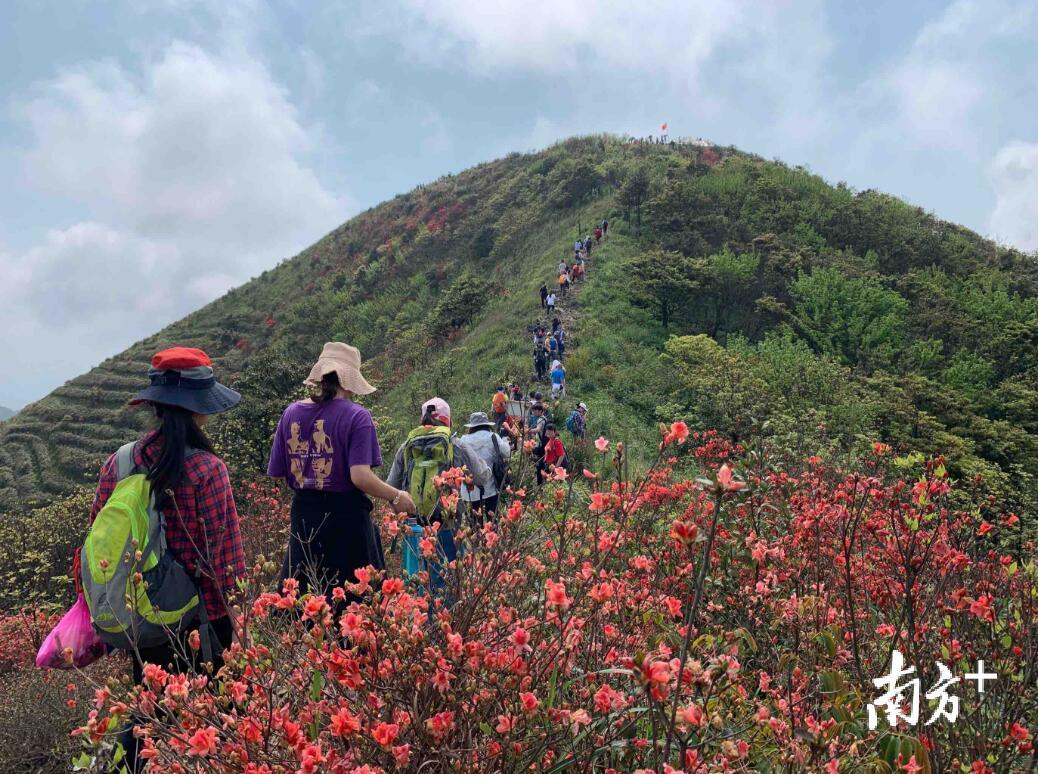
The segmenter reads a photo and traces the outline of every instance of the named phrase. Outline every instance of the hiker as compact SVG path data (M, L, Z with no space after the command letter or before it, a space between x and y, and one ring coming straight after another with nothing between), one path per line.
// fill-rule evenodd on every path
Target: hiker
M304 383L310 390L310 398L291 403L283 413L274 436L267 472L270 477L284 479L293 492L289 541L280 578L296 578L302 595L314 584L340 613L347 601L333 601L333 588L356 582L355 570L370 565L382 570L386 565L380 535L370 516L374 506L369 496L387 500L395 511L413 513L416 507L409 492L383 482L371 469L383 464L375 425L369 410L354 402L354 396L372 394L376 389L362 377L360 350L341 342L327 342Z
M546 283L542 283L539 291L540 295L541 308L546 308L546 299L548 295L548 289Z
M555 292L550 292L546 299L547 305L547 309L549 314L554 314L558 297Z
M505 391L505 387L499 386L492 397L491 404L492 410L494 417L495 430L500 432L501 426L507 416L507 406L508 398Z
M546 334L543 325L537 324L534 329L533 338L534 347L544 347Z
M512 383L510 390L511 394L511 399L515 401L521 401L523 398L523 394L520 385L517 383Z
M535 372L537 381L543 381L546 377L548 369L548 353L544 346L540 345L535 347L533 355Z
M568 272L564 272L560 277L559 281L562 288L563 296L566 296L571 285L570 276Z
M547 421L545 414L545 408L543 403L539 397L530 407L530 412L526 421L526 440L533 440L539 446L543 440L543 431Z
M607 219L603 219L601 224L603 240L607 237L608 231L609 223Z
M558 358L558 341L554 335L549 337L547 351L550 358L554 360Z
M566 467L566 454L564 446L558 437L555 425L546 423L544 430L544 437L543 456L538 464L537 471L537 477L538 485L542 485L556 467Z
M504 488L508 472L508 465L511 454L509 442L493 431L493 424L483 412L475 412L470 416L469 421L465 426L469 433L458 439L457 446L465 448L469 453L480 458L491 471L490 481L481 487L464 484L461 490L461 499L471 504L476 524L482 526L485 519L493 519L497 511L499 493Z
M595 243L598 244L601 242L603 231L601 226L597 226L594 231L594 235Z
M520 417L509 415L505 420L497 434L504 440L509 441L509 439L521 442L523 431L521 424L522 420Z
M552 325L551 323L552 331L553 336L558 330L561 326L561 322L560 318L556 316L552 320Z
M588 257L590 256L593 244L591 235L587 235L585 239L584 244L585 252Z
M132 616L123 633L131 657L134 683L141 685L145 663L156 664L175 672L200 671L203 661L212 661L214 673L223 665L223 650L231 645L233 630L227 598L236 591L238 580L246 577L247 568L236 507L226 465L215 453L203 429L210 415L227 411L239 403L241 395L216 381L209 356L199 348L173 347L154 354L148 374L151 385L136 394L129 404L150 406L157 426L112 455L102 467L89 517L91 525L98 519L99 530L115 522L126 526L128 505L156 530L162 525L167 553L161 553L162 546L149 542L138 546L160 561L165 569L155 578L149 570L142 574L151 593L178 611L197 601L180 620L151 621L147 612L119 612ZM84 550L79 553L84 590L90 604L92 622L102 598L108 598L108 574L92 565L120 561L124 546L120 540L114 560L101 557L104 545L94 543L95 533L88 533ZM136 772L139 740L133 736L133 719L119 737L128 771ZM188 644L189 630L198 630L202 647L193 653ZM148 487L134 489L135 474L144 474ZM139 510L131 502L137 494ZM114 494L111 510L105 508Z
M552 364L550 374L552 394L553 399L557 399L565 396L565 384L566 372L560 361L557 358Z
M583 402L579 402L567 419L566 426L576 440L581 440L585 437L586 427L586 419L588 411L587 405Z
M583 247L583 242L579 237L574 243L574 252L579 254Z
M564 260L559 262L557 274L562 274L568 270L568 263Z
M560 360L564 359L565 351L565 336L566 338L565 330L560 326L554 334L554 338L557 343L558 357Z
M388 479L389 484L406 490L414 501L416 518L411 522L412 530L419 525L425 529L435 522L441 522L437 534L439 545L438 558L423 563L429 574L429 587L433 594L441 594L445 586L444 567L457 558L457 547L454 540L454 533L458 523L458 513L444 512L441 496L441 488L435 480L447 469L465 467L475 486L485 488L490 482L491 471L481 458L456 442L456 437L451 434L451 412L449 404L441 398L433 397L422 405L419 426L412 430L397 450Z

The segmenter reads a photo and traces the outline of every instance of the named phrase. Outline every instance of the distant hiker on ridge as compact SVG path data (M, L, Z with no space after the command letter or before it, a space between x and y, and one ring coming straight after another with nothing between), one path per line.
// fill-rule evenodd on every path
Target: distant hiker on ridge
M541 308L547 308L546 300L549 292L546 283L542 283L540 288L540 292Z
M507 417L507 407L508 397L505 391L505 387L499 386L492 397L491 404L495 425L495 430L500 431L502 425Z
M581 440L585 437L586 427L586 418L588 411L588 406L583 402L579 402L567 419L566 426L576 440Z
M564 446L557 435L557 428L552 424L546 424L544 428L544 436L543 455L537 467L537 473L538 485L542 485L552 473L555 467L566 467L566 454Z
M548 353L544 345L545 344L535 345L533 356L535 373L537 381L543 381L547 375Z
M550 375L552 386L552 397L557 400L560 397L565 397L566 377L566 372L560 361L556 359L553 361Z

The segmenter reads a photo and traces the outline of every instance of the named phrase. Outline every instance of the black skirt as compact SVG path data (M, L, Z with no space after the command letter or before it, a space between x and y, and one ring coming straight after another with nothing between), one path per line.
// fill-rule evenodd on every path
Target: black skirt
M331 589L336 586L356 582L354 571L369 564L378 569L384 569L385 563L381 539L371 517L373 506L370 498L356 490L346 493L296 489L291 508L291 531L288 548L282 570L282 579L292 577L300 582L300 591L309 590L315 582L316 588L330 598Z

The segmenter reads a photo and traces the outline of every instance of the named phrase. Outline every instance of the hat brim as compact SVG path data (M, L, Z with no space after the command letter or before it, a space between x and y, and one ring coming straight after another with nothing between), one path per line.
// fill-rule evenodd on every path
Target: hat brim
M206 415L221 413L235 407L241 400L240 393L217 382L204 390L190 390L175 386L153 385L141 391L130 401L130 405L138 405L144 403L154 403L177 406L197 414Z
M495 423L491 421L486 422L472 423L465 424L464 427L469 429L473 429L481 427L488 427L492 428L495 427Z
M351 366L329 362L323 362L319 360L312 369L304 384L311 387L319 386L322 378L331 373L336 373L341 387L356 395L367 395L375 392L377 388L369 383L358 369Z

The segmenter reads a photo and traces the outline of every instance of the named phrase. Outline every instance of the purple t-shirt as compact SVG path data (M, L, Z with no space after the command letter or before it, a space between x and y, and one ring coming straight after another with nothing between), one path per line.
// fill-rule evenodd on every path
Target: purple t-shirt
M357 489L350 480L349 467L355 465L380 466L382 461L375 425L368 410L346 399L338 398L322 403L303 401L295 402L286 409L276 431L267 472L269 476L286 478L292 488L339 492L348 492Z

